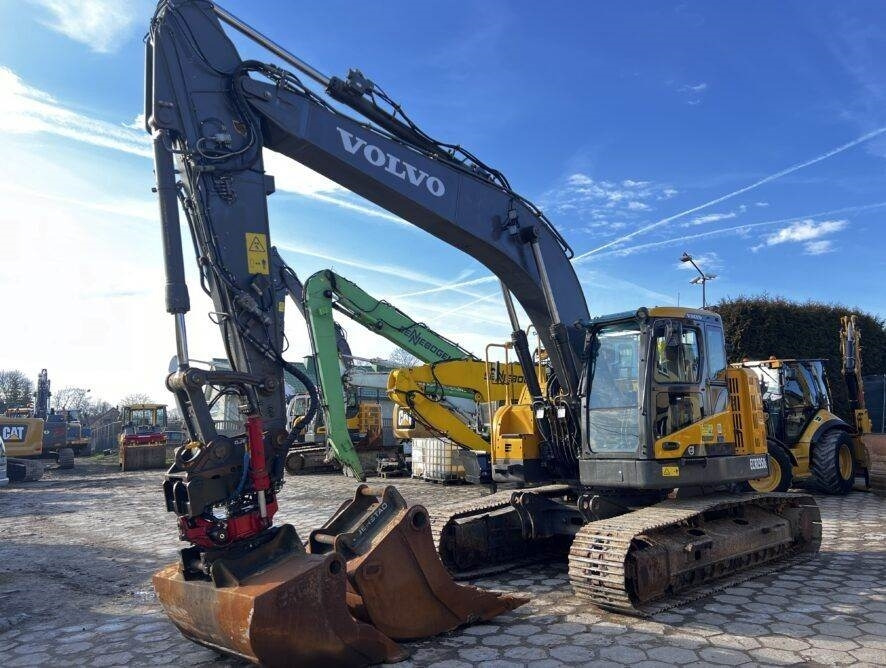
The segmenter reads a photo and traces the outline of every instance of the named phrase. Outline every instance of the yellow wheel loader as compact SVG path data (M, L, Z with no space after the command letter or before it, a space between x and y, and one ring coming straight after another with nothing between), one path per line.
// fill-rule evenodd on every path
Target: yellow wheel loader
M784 491L795 485L808 485L829 494L845 495L852 490L857 477L869 478L870 450L877 452L880 439L871 433L871 423L864 401L864 390L861 372L861 336L854 316L844 316L840 333L842 372L850 402L851 421L847 422L832 412L830 390L825 372L823 359L771 359L762 361L748 361L733 365L753 371L760 382L767 419L768 448L770 460L770 472L768 476L747 483L753 490L761 492Z

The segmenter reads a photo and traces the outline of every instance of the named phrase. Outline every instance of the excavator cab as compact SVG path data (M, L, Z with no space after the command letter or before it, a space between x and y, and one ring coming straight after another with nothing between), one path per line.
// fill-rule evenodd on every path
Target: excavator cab
M752 375L728 369L722 323L717 314L707 311L669 307L646 309L594 319L589 325L587 346L589 359L584 398L587 452L579 464L583 484L648 490L723 484L746 480L767 472L765 439L759 402L739 401L738 392L747 392Z

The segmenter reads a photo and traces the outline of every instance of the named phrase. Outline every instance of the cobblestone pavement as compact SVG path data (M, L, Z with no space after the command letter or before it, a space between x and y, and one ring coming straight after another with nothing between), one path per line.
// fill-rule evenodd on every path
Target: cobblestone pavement
M411 644L412 658L399 666L433 666L437 668L484 666L632 665L637 668L676 665L886 665L886 499L856 492L845 498L818 497L824 522L825 539L820 558L785 572L758 578L687 606L642 619L604 613L571 596L564 565L540 565L477 581L480 586L530 594L531 602L489 624L470 627L453 634ZM119 474L114 469L80 460L74 472L50 471L41 482L16 485L0 490L0 664L10 667L40 665L240 665L184 640L162 613L150 586L151 573L174 559L178 543L172 514L165 513L159 488L160 471ZM325 520L340 503L352 495L353 482L337 476L307 476L286 482L278 518L294 524L302 537ZM406 479L396 483L408 501L429 506L482 494L476 487L446 487Z

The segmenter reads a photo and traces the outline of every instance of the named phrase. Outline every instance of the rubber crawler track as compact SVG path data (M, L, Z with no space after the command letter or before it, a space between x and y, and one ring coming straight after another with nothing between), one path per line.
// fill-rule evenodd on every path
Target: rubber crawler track
M625 614L645 616L687 603L737 583L813 558L818 552L821 541L821 527L820 512L813 498L802 494L773 493L721 496L667 501L613 518L588 524L577 534L570 551L569 564L570 580L577 594L590 600L600 607ZM784 504L795 507L812 516L813 536L809 542L792 545L778 554L775 559L758 562L691 589L640 605L636 605L627 589L626 564L636 537L646 533L691 523L705 512L743 505L756 505L767 510Z
M446 526L452 521L474 515L480 515L510 506L511 497L516 493L527 492L543 494L554 494L570 492L571 487L567 485L549 485L547 486L498 492L474 499L445 505L430 514L431 527L434 543L444 564L455 580L464 580L503 572L513 568L537 562L545 558L547 553L537 552L520 559L493 563L485 567L468 571L457 571L452 563L448 563L439 546Z

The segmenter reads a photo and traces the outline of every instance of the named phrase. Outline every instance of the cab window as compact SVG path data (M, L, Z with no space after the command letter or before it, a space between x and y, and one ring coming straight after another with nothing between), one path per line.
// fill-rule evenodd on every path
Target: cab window
M700 362L699 346L697 330L688 328L684 328L675 341L668 343L667 334L661 333L655 337L655 350L654 381L664 384L683 383L694 383L698 381Z
M724 335L721 327L708 325L706 328L706 340L705 338L708 367L708 378L712 380L724 380L727 364Z

